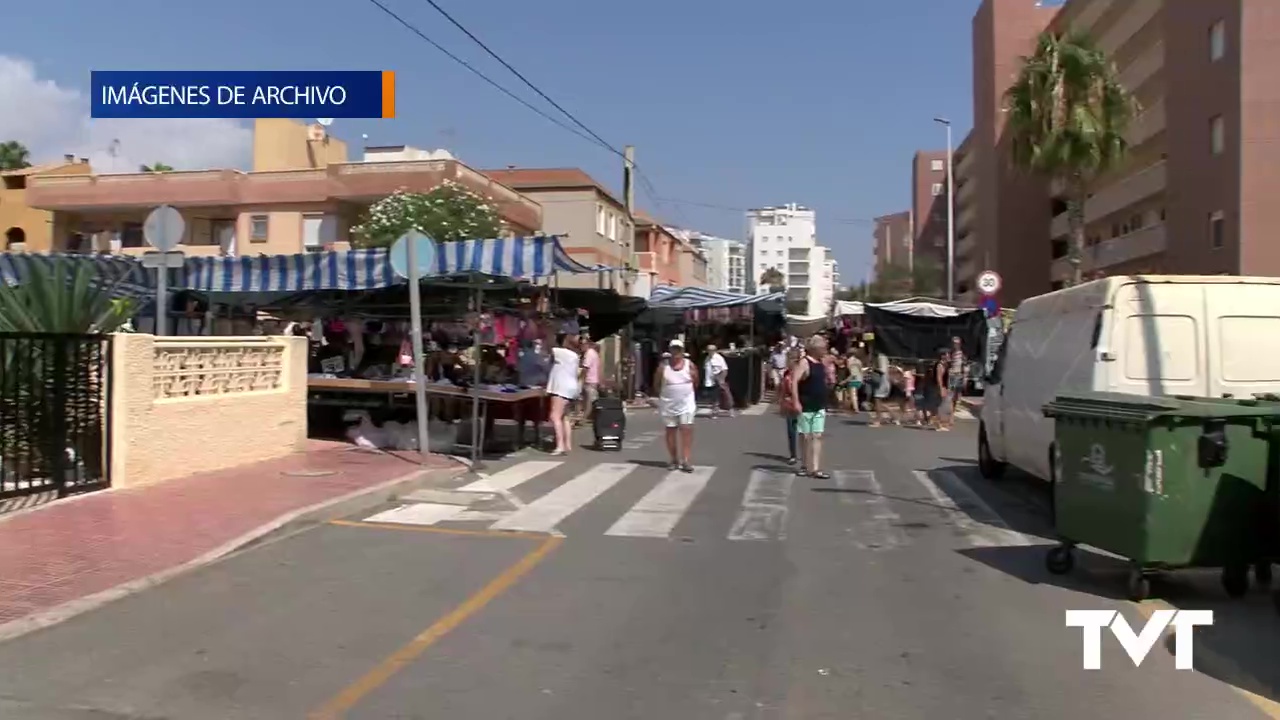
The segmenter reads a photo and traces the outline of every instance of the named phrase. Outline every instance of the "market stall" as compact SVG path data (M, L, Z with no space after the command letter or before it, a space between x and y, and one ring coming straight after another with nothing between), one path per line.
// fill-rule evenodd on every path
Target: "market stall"
M606 268L585 266L571 259L554 236L459 241L442 245L434 255L433 272L423 279L423 320L431 356L424 385L434 404L427 412L433 421L452 423L464 416L463 405L471 404L471 453L477 462L494 418L499 416L539 422L545 412L542 389L529 378L516 378L517 361L539 340L548 346L560 335L579 332L583 317L577 308L558 315L550 309L556 274L598 273ZM258 311L298 322L312 337L315 350L308 384L312 406L374 411L381 417L404 418L416 388L408 339L408 285L392 268L388 251L379 249L277 256L189 258L177 286L204 294L215 304L242 304L250 298ZM550 285L532 285L538 279L550 280Z
M783 305L785 296L783 292L745 294L694 287L660 286L649 297L649 308L637 323L650 343L640 354L641 379L650 378L668 340L681 336L696 363L703 363L703 349L711 343L717 346L729 366L729 385L738 406L745 407L759 402L763 392L763 375L761 368L768 340L781 335L784 325Z

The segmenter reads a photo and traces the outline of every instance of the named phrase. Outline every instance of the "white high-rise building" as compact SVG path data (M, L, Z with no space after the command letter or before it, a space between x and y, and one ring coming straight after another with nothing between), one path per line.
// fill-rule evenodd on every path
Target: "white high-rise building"
M742 293L746 291L746 244L737 240L718 237L695 231L672 227L667 227L668 232L689 242L703 252L707 259L708 288Z
M748 227L747 231L751 257L747 279L751 290L767 290L758 287L760 278L770 269L777 269L785 279L788 305L797 310L803 309L806 316L825 315L829 313L833 297L831 277L826 275L829 250L816 242L816 214L812 209L792 203L784 206L762 208L748 211L747 215Z

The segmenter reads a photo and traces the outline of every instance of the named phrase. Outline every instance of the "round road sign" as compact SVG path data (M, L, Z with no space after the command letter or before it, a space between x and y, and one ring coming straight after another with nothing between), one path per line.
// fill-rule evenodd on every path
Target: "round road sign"
M984 295L995 295L1002 288L1002 280L999 274L993 271L988 270L979 275L976 282L978 290Z
M180 212L171 206L163 205L153 210L147 217L144 223L143 230L144 237L149 244L161 252L167 252L172 250L181 243L185 230L185 223Z
M397 239L389 251L389 258L393 271L401 277L408 278L412 275L423 277L434 274L437 250L435 241L421 232L411 231ZM416 265L416 270L409 265L408 251L410 242L414 245Z

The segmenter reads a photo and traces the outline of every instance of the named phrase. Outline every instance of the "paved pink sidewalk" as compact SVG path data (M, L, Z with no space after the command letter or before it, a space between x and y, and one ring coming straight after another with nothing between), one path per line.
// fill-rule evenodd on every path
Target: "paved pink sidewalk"
M290 514L362 491L368 491L425 470L461 469L459 464L443 456L428 456L426 466L418 463L416 455L399 455L356 450L346 444L314 443L312 449L278 460L173 480L145 488L99 492L52 503L37 509L0 518L0 636L4 625L159 573L176 570Z

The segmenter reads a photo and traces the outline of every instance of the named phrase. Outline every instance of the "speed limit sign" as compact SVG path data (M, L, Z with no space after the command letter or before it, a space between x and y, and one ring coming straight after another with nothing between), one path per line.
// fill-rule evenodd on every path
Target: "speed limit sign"
M1002 286L1002 280L999 274L993 271L988 270L979 275L976 282L978 290L985 296L992 296L999 292Z

